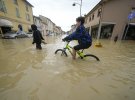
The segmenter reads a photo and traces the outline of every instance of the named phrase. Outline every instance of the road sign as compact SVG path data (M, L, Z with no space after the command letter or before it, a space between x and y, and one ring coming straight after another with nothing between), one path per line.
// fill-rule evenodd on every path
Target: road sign
M131 13L130 13L128 17L129 20L131 20L135 18L135 11Z

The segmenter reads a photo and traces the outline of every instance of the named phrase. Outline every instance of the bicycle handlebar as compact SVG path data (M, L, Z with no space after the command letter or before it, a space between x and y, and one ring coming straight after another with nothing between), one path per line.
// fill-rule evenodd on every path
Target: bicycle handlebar
M64 41L66 40L62 39L63 42L68 42L69 44L70 40Z

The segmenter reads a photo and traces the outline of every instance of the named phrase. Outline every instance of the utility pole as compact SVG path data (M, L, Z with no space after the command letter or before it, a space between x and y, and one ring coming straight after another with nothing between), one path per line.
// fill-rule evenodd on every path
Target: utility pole
M80 7L80 16L82 16L82 0L81 1L81 3L78 3L74 2L72 6L74 6L79 5Z
M82 16L82 0L81 0L80 11L80 16Z

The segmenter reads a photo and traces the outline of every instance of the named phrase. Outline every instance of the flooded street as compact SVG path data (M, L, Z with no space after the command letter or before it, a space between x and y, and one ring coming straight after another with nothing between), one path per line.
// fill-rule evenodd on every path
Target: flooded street
M103 48L97 48L93 46L84 52L93 54L99 57L101 61L97 62L98 61L92 59L88 60L82 60L78 58L77 60L73 61L71 56L68 52L68 57L61 56L60 54L55 55L54 53L56 49L62 48L66 44L61 41L62 37L61 36L55 37L51 36L46 38L47 45L42 45L44 50L40 51L35 49L35 45L32 45L32 39L26 39L4 40L0 39L0 100L135 100L135 41L127 41L119 42L115 44L107 40L101 40L102 44L103 44ZM75 43L70 43L73 44Z

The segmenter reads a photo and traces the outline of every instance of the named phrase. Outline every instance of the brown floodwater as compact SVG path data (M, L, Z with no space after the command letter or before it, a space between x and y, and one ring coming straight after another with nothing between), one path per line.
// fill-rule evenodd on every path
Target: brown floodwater
M24 39L6 40L0 39L0 100L135 100L135 41L124 41L116 43L116 44L108 40L101 40L102 45L103 43L103 48L97 48L93 46L84 52L93 54L99 57L101 61L97 62L98 61L92 59L88 59L82 60L78 58L73 62L71 55L67 57L62 56L59 54L55 55L54 53L56 49L61 48L66 44L61 41L61 36L56 37L52 36L46 38L48 45L43 45L43 51L36 50L34 45L32 45L32 39ZM75 43L71 43L72 45Z

